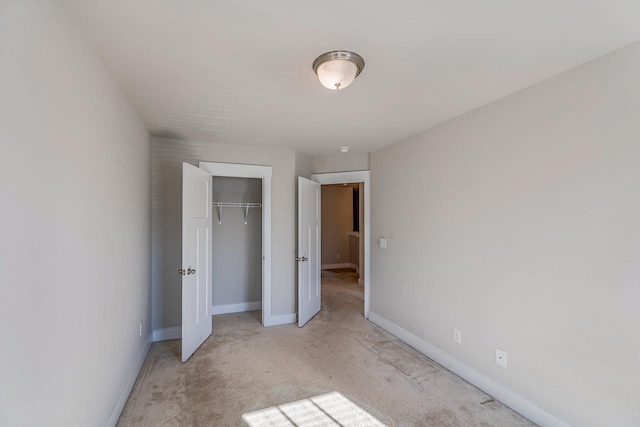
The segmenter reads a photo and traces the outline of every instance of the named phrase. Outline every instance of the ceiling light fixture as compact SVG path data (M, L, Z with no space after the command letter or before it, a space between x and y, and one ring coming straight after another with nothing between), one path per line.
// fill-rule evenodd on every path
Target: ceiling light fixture
M362 57L355 53L347 51L332 51L320 55L313 63L313 68L319 79L322 85L331 90L339 90L348 87L363 70L365 63Z
M347 153L349 151L350 147L343 146L345 147L339 147L340 152L345 153Z

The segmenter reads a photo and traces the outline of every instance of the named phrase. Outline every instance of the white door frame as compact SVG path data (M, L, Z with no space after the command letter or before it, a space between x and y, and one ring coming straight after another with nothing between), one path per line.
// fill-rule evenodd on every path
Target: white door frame
M209 172L214 176L218 176L244 178L258 178L262 180L262 326L268 326L273 324L271 313L271 272L272 268L271 261L271 188L272 166L267 166L206 162L199 162L199 168Z
M318 182L322 185L333 184L356 183L360 182L364 183L364 317L369 318L370 298L370 255L371 251L370 240L370 171L355 171L353 172L347 172L312 174L311 179Z

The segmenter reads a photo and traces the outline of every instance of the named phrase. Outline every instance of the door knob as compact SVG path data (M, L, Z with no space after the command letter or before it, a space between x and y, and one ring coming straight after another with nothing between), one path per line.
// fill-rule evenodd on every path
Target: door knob
M184 275L186 274L185 270L181 268L181 269L178 270L178 274L180 275Z
M196 270L191 268L188 268L187 273L188 274L195 274L196 272Z

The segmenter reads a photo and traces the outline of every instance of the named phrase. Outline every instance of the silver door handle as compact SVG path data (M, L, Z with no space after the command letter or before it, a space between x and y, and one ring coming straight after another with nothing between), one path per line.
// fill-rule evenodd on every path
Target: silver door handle
M196 272L196 270L191 268L190 267L187 271L188 276L190 274L195 274Z
M304 257L298 257L295 259L299 262L303 262L308 261L308 258L303 256Z
M178 274L181 275L185 275L186 273L186 271L185 270L181 268L181 269L178 270Z

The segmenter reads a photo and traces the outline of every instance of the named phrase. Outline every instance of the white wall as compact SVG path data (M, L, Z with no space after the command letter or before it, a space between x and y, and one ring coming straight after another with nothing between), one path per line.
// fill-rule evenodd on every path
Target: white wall
M152 238L153 330L181 325L181 280L177 272L181 265L181 202L182 162L189 162L195 165L202 161L272 166L272 316L289 315L296 312L295 291L295 191L296 154L292 150L223 144L152 137Z
M296 152L295 157L295 166L296 170L295 172L296 176L301 176L306 178L310 178L312 167L312 162L310 157L306 155Z
M1 204L0 245L0 426L97 426L114 425L148 349L150 314L150 160L148 134L99 60L74 29L56 1L0 1L0 198ZM144 322L143 336L139 336L139 322Z
M321 263L323 267L335 264L351 263L350 256L349 235L353 230L353 187L349 186L329 186L325 185L321 187L321 226Z
M403 328L570 424L584 426L640 426L640 309L640 73L640 44L635 44L371 154L372 198L372 238L388 237L388 249L373 247L371 311ZM508 369L497 366L494 361L496 346L508 352ZM463 330L463 345L452 342L453 327Z
M369 154L356 154L343 153L333 156L315 157L311 159L311 173L315 174L320 173L328 173L339 172L356 171L369 170Z

